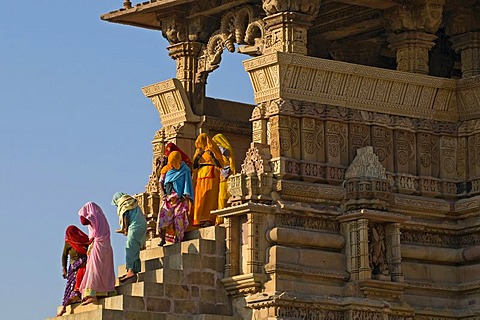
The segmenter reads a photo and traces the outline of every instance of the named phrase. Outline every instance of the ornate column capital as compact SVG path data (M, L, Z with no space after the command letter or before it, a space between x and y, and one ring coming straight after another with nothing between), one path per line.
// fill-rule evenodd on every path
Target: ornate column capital
M475 32L468 32L454 36L450 39L453 44L453 49L460 52L461 56L462 70L462 76L463 78L475 76L480 75L480 30Z
M462 2L462 6L456 6L446 14L446 19L447 33L451 36L450 40L453 44L452 48L461 54L461 61L462 77L468 77L480 75L480 19L478 19L480 12L480 0L469 0Z
M178 13L174 13L167 16L158 16L157 19L161 24L162 34L167 40L171 45L188 40L187 39L187 23L185 18L183 14Z
M451 10L446 13L445 24L447 33L451 36L462 34L480 29L480 19L477 18L480 16L480 0L470 0L468 1L462 1L461 5L457 5Z
M267 15L264 19L267 31L265 37L265 47L264 54L280 51L292 53L307 54L307 34L308 28L318 13L320 5L320 0L300 0L296 1L284 0L263 0L263 8Z
M314 16L318 13L320 5L320 0L311 1L313 0L298 0L294 1L288 0L263 0L263 8L267 15L270 15L282 12L295 12Z
M386 11L384 15L387 23L387 29L389 29L395 33L399 33L407 31L421 31L432 34L436 32L442 22L443 11L445 0L412 0L410 1L401 1L402 3Z
M422 32L409 31L390 37L388 40L390 44L389 48L396 52L397 70L402 71L423 74L428 74L429 70L429 50L434 46L434 42L437 37L434 35Z
M436 38L435 33L442 22L443 10L445 0L413 0L411 1L402 1L403 3L385 12L386 27L390 30L393 35L388 39L391 49L396 52L397 60L397 70L415 73L428 74L429 70L429 50L434 46L434 42Z

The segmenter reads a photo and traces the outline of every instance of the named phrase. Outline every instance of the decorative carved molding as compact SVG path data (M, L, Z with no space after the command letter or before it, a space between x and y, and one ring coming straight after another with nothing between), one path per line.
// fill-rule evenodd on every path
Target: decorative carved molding
M276 217L276 225L280 226L289 227L299 228L307 230L326 231L334 233L339 233L340 229L338 222L332 220L328 217L323 218L317 217L310 217L301 215L283 214L277 214Z
M326 269L309 266L304 266L296 264L274 263L276 264L265 264L265 272L268 274L279 273L283 274L304 275L319 277L338 280L344 281L348 281L350 276L348 272L335 271Z
M380 109L386 114L416 118L431 119L439 121L453 122L459 118L456 97L456 84L455 80L436 78L420 75L351 64L342 62L277 52L277 53L252 59L244 62L245 69L250 73L256 103L260 103L278 99L303 101L349 108L365 111L376 112Z

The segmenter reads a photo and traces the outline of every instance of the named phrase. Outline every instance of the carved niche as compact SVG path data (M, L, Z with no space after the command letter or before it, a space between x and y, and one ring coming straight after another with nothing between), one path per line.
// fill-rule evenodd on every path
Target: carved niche
M350 210L366 208L386 210L392 198L392 187L390 182L387 178L385 169L379 161L377 156L373 151L373 147L368 146L363 148L357 149L357 156L352 162L345 174L345 185L346 193L344 206L346 210Z

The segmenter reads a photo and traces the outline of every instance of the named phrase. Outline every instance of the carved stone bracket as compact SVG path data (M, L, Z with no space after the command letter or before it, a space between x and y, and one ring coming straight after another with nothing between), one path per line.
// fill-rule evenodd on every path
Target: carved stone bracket
M186 123L196 123L200 121L200 117L194 114L186 95L185 90L178 79L172 79L141 88L144 95L150 99L159 113L159 114L163 127L178 126L182 126Z

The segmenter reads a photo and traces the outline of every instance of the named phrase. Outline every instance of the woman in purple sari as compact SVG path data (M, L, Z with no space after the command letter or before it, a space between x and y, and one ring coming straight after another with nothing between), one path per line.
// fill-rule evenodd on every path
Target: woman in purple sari
M89 239L87 235L75 226L71 225L66 229L65 238L65 242L62 257L63 278L67 280L64 296L62 304L62 309L58 312L57 316L63 315L66 311L66 306L81 301L81 295L79 290L79 286L82 281L85 269L87 258L86 254L89 243ZM70 263L67 271L67 262L69 258Z
M93 202L88 202L82 207L78 213L82 224L87 225L89 230L89 236L91 243L87 252L87 258L86 271L82 282L79 289L82 293L83 299L83 304L87 304L95 301L99 297L109 296L115 294L115 280L113 256L113 252L110 241L110 228L107 220L101 208Z

